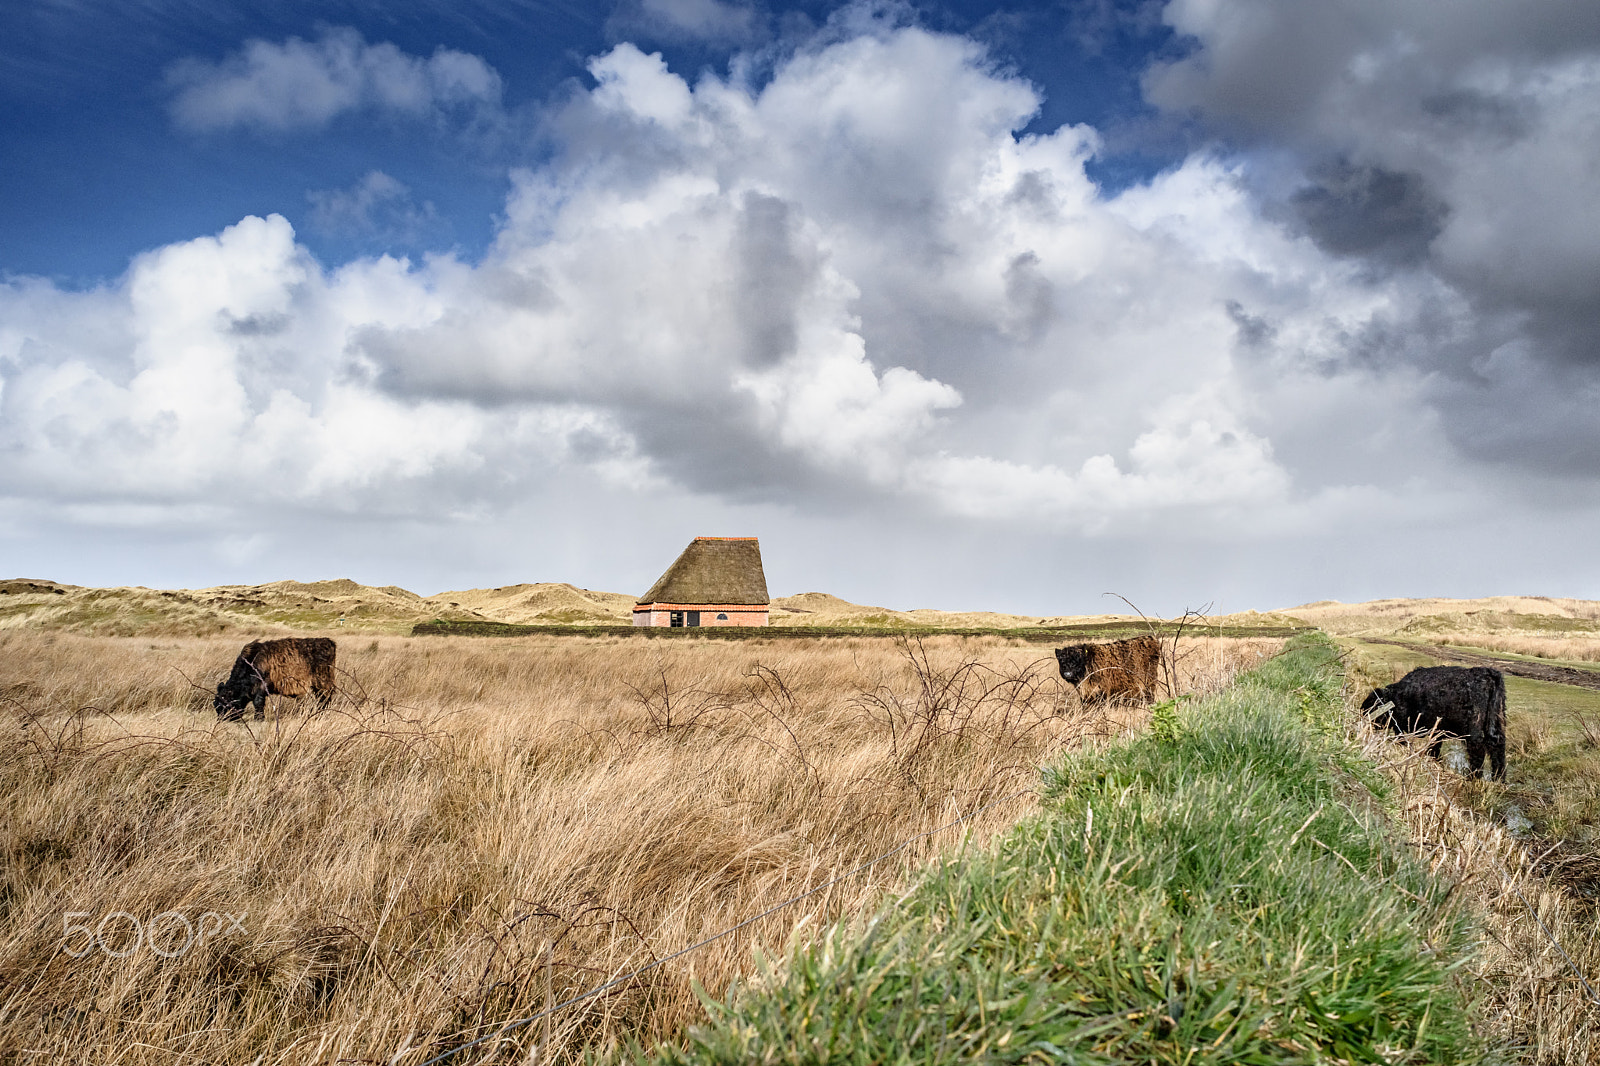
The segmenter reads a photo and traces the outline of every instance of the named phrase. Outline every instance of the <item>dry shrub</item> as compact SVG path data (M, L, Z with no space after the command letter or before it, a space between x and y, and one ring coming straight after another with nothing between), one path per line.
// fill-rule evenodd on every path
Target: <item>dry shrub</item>
M1507 750L1519 761L1536 758L1551 751L1559 740L1554 723L1544 716L1518 715L1510 718L1506 730Z
M1506 801L1516 797L1513 789L1460 776L1426 755L1426 743L1409 744L1374 729L1352 708L1355 735L1396 791L1392 798L1407 845L1432 870L1440 891L1451 893L1476 911L1487 936L1466 975L1479 986L1472 992L1484 1008L1484 1021L1515 1050L1516 1060L1532 1064L1600 1063L1600 900L1600 861L1593 853L1567 843L1518 838L1528 825Z
M497 1032L457 1061L522 1060L544 1027L500 1031L504 1023L683 949L991 803L959 829L924 837L891 859L554 1017L548 1037L558 1058L619 1040L664 1037L698 1013L692 981L717 994L753 957L872 902L932 852L986 839L1028 810L1037 767L1065 747L1111 735L1143 720L1144 708L1081 709L1057 677L1048 649L995 639L672 641L619 638L341 639L341 697L321 715L282 700L268 723L216 723L208 697L240 647L238 639L101 638L13 631L0 637L0 1046L74 1062L409 1063ZM1262 657L1276 642L1189 641L1178 649L1182 685L1208 690ZM205 934L180 951L184 919ZM133 941L137 919L151 942Z

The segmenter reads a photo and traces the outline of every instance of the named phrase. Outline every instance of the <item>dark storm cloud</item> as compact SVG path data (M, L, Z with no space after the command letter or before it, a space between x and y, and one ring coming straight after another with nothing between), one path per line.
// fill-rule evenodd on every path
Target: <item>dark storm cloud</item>
M1231 300L1225 303L1226 312L1237 328L1239 343L1247 349L1260 349L1276 338L1278 332L1266 318L1250 314L1239 301Z
M1199 45L1189 57L1153 66L1145 81L1152 100L1170 111L1189 114L1246 150L1288 159L1300 172L1283 193L1288 224L1330 254L1371 268L1373 285L1391 285L1397 268L1447 285L1458 306L1439 315L1428 308L1450 296L1413 294L1419 316L1449 322L1431 334L1396 340L1378 320L1348 335L1345 357L1351 365L1384 365L1439 375L1432 395L1451 438L1467 457L1592 478L1596 418L1573 396L1591 396L1600 384L1600 202L1592 186L1600 161L1600 5L1566 0L1521 4L1483 0L1452 5L1447 18L1436 4L1342 0L1306 5L1276 0L1171 0L1164 17Z
M1479 461L1513 469L1534 470L1553 478L1585 484L1556 495L1571 502L1592 501L1600 487L1594 475L1600 468L1600 386L1593 375L1576 367L1547 365L1528 358L1526 348L1514 344L1496 352L1484 365L1485 374L1475 379L1455 378L1437 381L1431 391L1449 415L1444 427L1449 438L1466 454Z
M798 301L812 286L820 266L816 250L796 241L792 206L779 198L751 191L744 196L742 216L737 227L734 252L737 275L733 302L736 315L747 341L748 360L755 366L768 366L793 353L797 345Z
M1452 128L1464 134L1480 138L1499 145L1509 145L1528 135L1536 117L1534 110L1524 100L1503 98L1481 90L1469 88L1455 88L1424 97L1420 103L1421 110L1440 128Z
M1449 213L1447 205L1429 188L1422 176L1340 161L1312 169L1309 175L1314 183L1295 192L1289 201L1311 237L1329 254L1370 259L1385 264L1410 265L1423 261L1434 238L1441 232Z

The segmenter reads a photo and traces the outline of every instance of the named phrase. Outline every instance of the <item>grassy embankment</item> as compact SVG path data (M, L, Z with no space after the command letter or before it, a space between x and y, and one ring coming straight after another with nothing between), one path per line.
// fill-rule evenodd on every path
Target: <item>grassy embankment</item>
M1048 772L1042 811L995 844L938 866L869 921L844 926L735 989L685 1045L659 1048L651 1055L678 1062L1105 1062L1126 1063L1457 1062L1482 1058L1460 969L1468 958L1471 926L1446 886L1400 847L1381 808L1390 786L1350 745L1331 644L1321 637L1297 640L1291 650L1220 694L1158 714L1151 729L1130 740L1068 755Z

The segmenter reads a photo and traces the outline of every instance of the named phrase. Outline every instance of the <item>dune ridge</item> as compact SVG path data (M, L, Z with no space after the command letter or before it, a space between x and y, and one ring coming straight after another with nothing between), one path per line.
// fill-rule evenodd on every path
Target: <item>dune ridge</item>
M41 628L101 635L268 633L308 631L408 632L415 624L436 619L558 625L628 625L635 595L582 588L565 582L538 582L448 591L425 596L397 586L367 586L347 578L169 590L134 587L92 588L37 578L0 579L0 629ZM1339 635L1408 635L1423 639L1462 634L1512 632L1562 634L1600 633L1600 601L1532 596L1501 596L1475 599L1385 599L1349 604L1326 600L1265 612L1249 611L1205 618L1202 623L1241 627L1307 623ZM860 626L919 628L1025 628L1132 621L1132 614L1060 615L1043 616L927 608L904 610L855 603L828 593L812 591L772 599L770 619L775 627Z

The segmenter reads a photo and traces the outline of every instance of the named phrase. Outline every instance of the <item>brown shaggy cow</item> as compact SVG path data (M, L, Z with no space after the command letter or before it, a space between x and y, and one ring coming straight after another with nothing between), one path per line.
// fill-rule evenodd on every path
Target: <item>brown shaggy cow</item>
M336 646L332 639L319 638L290 638L251 642L242 649L228 678L217 685L214 707L220 720L237 721L243 719L245 707L253 703L255 721L263 720L267 695L281 695L299 698L310 692L315 696L319 709L327 706L335 692L334 670Z
M1075 686L1083 703L1092 704L1108 702L1149 702L1154 695L1161 652L1161 644L1153 635L1107 643L1074 645L1057 649L1055 653L1062 678Z

